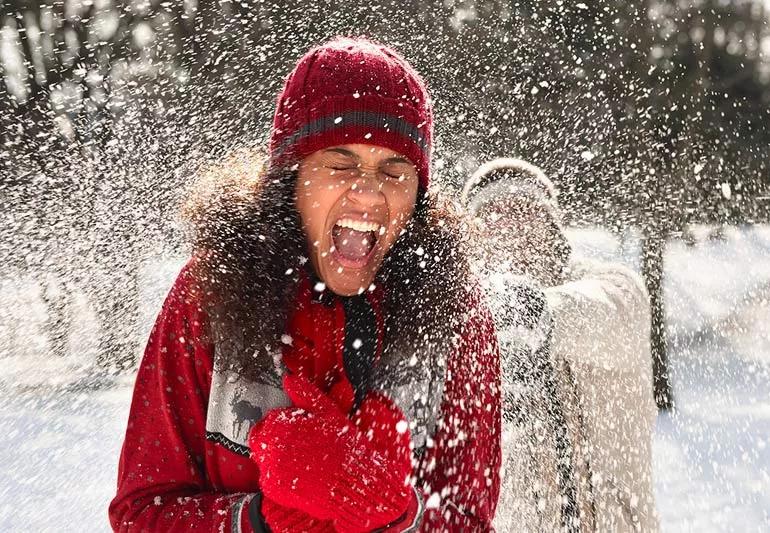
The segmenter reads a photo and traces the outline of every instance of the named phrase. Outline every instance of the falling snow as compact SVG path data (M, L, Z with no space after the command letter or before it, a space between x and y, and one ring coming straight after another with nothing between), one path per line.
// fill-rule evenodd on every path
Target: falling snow
M654 301L652 340L664 342L673 403L658 412L653 438L653 476L656 505L663 531L770 531L770 221L770 3L759 1L644 2L480 1L334 3L333 9L315 2L135 2L63 0L59 2L6 2L0 20L0 303L0 411L5 437L0 448L0 531L65 530L107 531L106 505L114 495L118 455L125 430L137 362L163 298L190 251L188 229L179 216L180 206L193 195L214 194L214 186L199 188L201 171L234 152L264 148L277 94L290 65L310 47L338 34L370 35L398 48L428 82L435 119L431 188L455 200L464 181L481 164L497 156L520 157L541 167L557 186L571 243L578 255L626 264L644 276ZM448 259L421 246L410 249L421 271ZM435 493L425 503L429 509L442 504ZM419 371L421 360L412 354L407 365ZM259 178L259 165L249 163L248 175ZM296 340L285 333L279 346L292 346ZM351 96L361 105L368 95L356 90ZM533 504L544 511L552 503L542 498ZM319 280L312 288L320 294L328 288ZM164 506L169 500L156 496L153 505ZM222 274L238 265L225 263Z

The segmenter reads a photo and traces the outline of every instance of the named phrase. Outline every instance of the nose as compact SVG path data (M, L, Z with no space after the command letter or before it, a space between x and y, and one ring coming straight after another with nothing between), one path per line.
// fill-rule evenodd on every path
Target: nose
M385 204L385 197L381 190L381 182L374 173L364 173L362 172L355 180L347 193L347 198L352 202L368 208L372 208L379 207Z

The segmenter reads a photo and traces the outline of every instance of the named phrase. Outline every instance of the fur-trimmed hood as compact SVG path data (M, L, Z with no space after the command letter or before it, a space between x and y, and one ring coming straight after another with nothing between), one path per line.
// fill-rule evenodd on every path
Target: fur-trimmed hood
M195 277L200 281L212 321L212 340L224 357L218 363L237 373L260 375L274 366L272 354L279 344L302 270L310 268L305 240L294 204L295 170L267 173L258 154L246 151L233 154L220 165L203 172L182 213L190 224L192 245L197 256ZM462 220L450 204L434 196L419 196L412 220L386 257L375 282L383 288L384 343L383 368L393 367L408 372L420 371L422 365L435 365L431 354L439 353L452 342L452 337L467 310L469 273L464 251ZM392 376L401 372L386 372Z

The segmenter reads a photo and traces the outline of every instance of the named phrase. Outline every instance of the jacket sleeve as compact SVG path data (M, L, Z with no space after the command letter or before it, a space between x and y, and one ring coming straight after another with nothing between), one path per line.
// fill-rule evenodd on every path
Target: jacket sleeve
M562 285L545 289L554 319L553 356L557 359L566 361L572 371L582 404L582 411L586 434L591 450L590 463L598 529L608 529L607 524L635 524L645 531L657 531L659 527L655 511L652 477L652 459L651 444L657 413L653 395L652 360L650 345L650 306L646 289L638 274L622 265L584 260L571 266L571 279Z
M556 353L567 352L581 354L578 363L621 371L633 371L651 374L649 339L650 321L650 306L647 292L639 276L624 266L585 261L574 266L572 279L563 284L545 290L554 319L553 347ZM585 335L585 331L592 331L593 335ZM596 324L601 324L601 329L596 330Z
M205 424L212 369L212 346L205 341L204 330L206 326L200 304L190 281L189 265L179 275L165 302L154 326L137 375L125 439L119 463L117 494L109 506L109 518L114 531L241 531L252 531L248 504L254 495L217 493L213 491L205 476Z
M447 364L447 372L441 419L426 461L424 480L426 509L420 531L493 531L492 523L498 499L500 482L499 476L501 459L500 370L499 352L491 316L478 295L473 297L475 303L461 331L456 349L452 351Z

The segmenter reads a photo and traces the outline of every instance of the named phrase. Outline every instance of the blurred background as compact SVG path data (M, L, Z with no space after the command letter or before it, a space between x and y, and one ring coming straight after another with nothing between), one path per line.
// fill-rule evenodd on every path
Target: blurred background
M106 505L112 495L134 371L151 323L186 252L177 212L198 168L237 148L264 144L283 77L307 48L337 34L367 35L397 47L426 78L435 101L437 136L434 165L437 186L454 191L480 163L497 156L519 156L543 167L558 185L577 250L583 255L613 258L633 266L645 277L653 308L653 361L656 401L661 409L655 440L656 493L664 531L770 531L770 112L770 0L633 1L595 0L391 2L212 0L0 0L0 416L8 436L0 446L0 530L65 529L107 530Z

